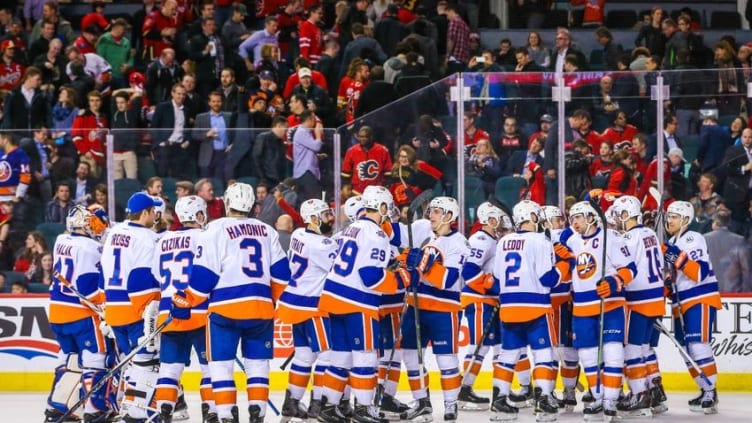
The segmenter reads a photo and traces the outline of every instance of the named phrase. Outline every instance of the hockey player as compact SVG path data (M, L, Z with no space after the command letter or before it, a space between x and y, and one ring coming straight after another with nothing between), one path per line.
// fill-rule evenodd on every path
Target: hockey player
M204 421L217 422L217 416L211 386L211 381L206 354L206 337L207 301L191 308L189 319L172 321L164 330L160 336L160 365L154 401L159 412L162 423L169 423L185 415L175 410L180 386L179 382L185 366L189 362L191 350L195 350L202 373L200 388L202 415ZM160 325L164 322L170 311L171 298L178 291L185 291L192 276L194 257L203 253L203 249L197 245L197 237L207 221L207 206L203 199L194 195L179 198L175 206L175 211L182 227L176 231L165 232L158 242L156 254L153 259L152 272L161 285L161 300L148 306L146 324Z
M339 245L336 258L326 278L318 307L319 311L330 315L331 341L329 356L330 364L326 371L322 401L322 409L318 419L323 422L343 422L344 417L337 407L349 379L356 402L352 419L357 422L368 423L380 422L376 409L372 406L377 380L376 374L379 327L378 319L381 293L395 293L400 286L410 282L411 275L403 269L393 272L386 269L390 256L389 238L380 225L388 218L393 202L391 194L386 188L379 186L369 186L363 192L362 201L365 214L345 230L338 241Z
M56 422L68 409L67 398L81 385L85 394L107 374L105 333L100 330L101 319L99 307L105 302L99 286L100 278L99 268L101 245L94 239L103 234L108 222L79 205L71 209L66 220L66 225L69 233L58 235L53 250L54 269L64 280L55 277L50 292L50 303L49 314L50 326L61 348L61 363L56 367L53 385L45 412L46 422ZM84 404L83 422L107 422L112 410L106 399L106 386L91 395L90 399ZM73 290L87 298L82 300ZM110 328L102 326L106 332ZM89 305L83 303L88 300Z
M550 292L553 312L553 319L557 342L554 360L554 371L560 370L564 389L562 397L559 401L559 408L564 408L569 412L573 411L577 404L575 392L579 370L577 351L572 346L572 315L571 280L566 280L552 288ZM571 255L566 248L560 245L562 236L566 237L571 235L571 229L565 228L565 219L558 206L543 206L542 210L545 217L543 224L544 228L549 231L551 239L555 246L554 250L558 260L569 260Z
M474 353L477 349L477 354L469 353L465 356L465 361L463 365L464 376L458 398L460 408L464 410L486 410L490 403L489 399L477 396L472 388L485 356L491 347L496 350L499 344L499 320L496 315L498 300L498 295L490 294L479 294L470 287L474 282L492 276L493 259L496 251L497 237L497 229L501 229L503 211L489 202L484 202L478 206L477 211L478 220L482 227L468 239L470 253L462 267L462 277L465 282L461 295L461 302L469 331L469 340L468 351ZM484 333L487 323L489 327L488 333Z
M150 333L156 327L144 325L144 313L150 302L159 301L160 295L159 283L151 273L151 264L155 251L157 236L151 229L155 218L155 207L161 206L161 202L143 192L137 192L128 199L126 211L127 215L125 222L111 229L106 237L103 248L101 262L107 306L105 310L105 320L112 328L120 354L127 354L139 344L139 338ZM147 411L151 403L159 362L154 343L137 353L130 368L126 373L127 390L121 411L126 422L138 422L148 418Z
M262 422L266 413L269 388L269 362L273 356L274 307L290 276L288 260L280 244L277 232L270 226L256 219L247 217L255 202L252 186L244 183L236 183L228 187L224 195L226 217L211 221L198 238L197 253L195 257L192 276L185 291L178 291L173 298L173 317L184 318L186 309L208 300L207 354L217 412L222 423L238 422L237 394L233 374L236 352L240 344L247 381L248 410L251 423Z
M493 265L493 279L485 281L485 287L499 293L501 330L502 336L499 356L500 380L493 383L500 388L494 407L496 414L491 420L506 420L516 418L518 409L508 403L514 368L522 350L531 347L535 363L534 374L536 385L542 392L536 400L535 410L537 421L554 421L558 412L558 404L553 394L555 372L553 366L553 322L549 311L550 299L550 288L559 284L559 272L556 268L552 245L539 230L541 207L533 201L523 200L513 207L513 220L518 232L509 234L498 241L495 253L496 259Z
M419 259L407 259L407 269L417 269L420 274L420 281L417 287L417 300L412 293L407 293L409 307L402 324L402 340L403 356L415 404L411 409L401 415L402 420L424 421L431 416L433 411L427 389L427 377L421 378L424 373L420 363L417 349L426 347L429 340L441 374L441 384L444 396L444 421L456 421L458 413L457 400L461 385L458 356L459 313L461 309L460 294L461 287L460 274L463 262L470 253L465 237L451 226L459 217L460 207L454 197L435 197L429 204L429 215L433 236L420 250L411 251L410 255ZM419 325L421 329L418 341L415 327Z
M676 201L668 206L667 212L666 229L671 237L663 249L665 262L676 271L674 284L670 287L673 291L672 300L678 308L679 315L676 319L676 338L685 345L689 354L697 363L705 378L688 366L693 377L702 391L700 396L689 401L691 411L701 411L707 414L716 413L718 400L716 391L717 369L710 343L711 335L710 331L715 321L717 310L721 308L721 304L717 281L709 258L705 238L699 233L687 229L694 219L694 207L687 201Z
M583 411L586 420L603 419L603 413L608 421L617 417L616 402L621 391L624 360L625 299L622 287L631 281L635 273L635 267L623 249L621 237L614 231L606 230L590 202L582 201L573 205L569 211L570 221L574 234L567 240L566 245L574 256L574 266L569 266L569 272L563 272L563 280L569 279L571 272L573 295L573 346L577 349L579 358L595 401L586 406ZM599 337L601 330L603 338L602 363L598 363ZM604 309L603 328L600 327L600 309ZM603 366L601 384L597 384L600 367Z
M635 278L624 288L627 304L627 344L624 351L625 359L625 371L631 393L616 406L620 414L626 417L652 417L651 404L651 397L648 390L647 371L645 360L649 353L649 347L656 319L660 318L665 311L663 289L663 256L656 232L642 225L642 214L640 201L635 196L625 195L616 199L609 210L615 221L617 230L623 233L622 237L625 250L637 268Z
M331 230L334 218L331 208L323 201L318 199L309 199L300 206L300 214L307 226L295 230L292 235L288 252L291 276L288 284L279 300L277 308L277 317L280 322L292 325L293 339L295 350L289 373L289 382L281 412L284 422L294 419L317 418L320 411L322 390L324 373L328 365L329 333L329 317L317 309L318 300L324 285L324 281L337 251L337 244L326 236ZM300 402L308 386L312 369L314 373L314 387L309 405L310 415Z

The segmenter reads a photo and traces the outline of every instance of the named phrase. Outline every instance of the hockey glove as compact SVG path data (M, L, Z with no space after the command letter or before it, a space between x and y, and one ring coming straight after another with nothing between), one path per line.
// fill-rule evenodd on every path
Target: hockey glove
M420 276L417 270L413 268L413 269L399 268L395 270L395 276L397 280L399 290L407 288L415 283L419 281Z
M619 292L620 288L615 278L610 276L606 277L597 285L596 290L599 296L604 299L610 297L612 293Z
M417 269L421 261L422 257L422 251L418 248L412 248L407 252L406 261L406 267L409 269Z
M431 268L436 261L437 255L427 250L422 253L421 260L417 268L421 273L425 273L429 272Z
M664 280L664 297L669 299L672 298L674 292L672 279L670 277L666 277Z
M186 320L190 319L191 315L191 304L187 301L185 292L181 291L178 291L173 295L172 300L170 314L175 319L182 320Z
M106 338L114 339L115 337L114 332L113 332L111 327L103 320L99 322L99 330L103 337L108 337Z
M664 256L664 261L675 268L680 270L682 270L688 259L687 254L674 244L664 244L663 248Z

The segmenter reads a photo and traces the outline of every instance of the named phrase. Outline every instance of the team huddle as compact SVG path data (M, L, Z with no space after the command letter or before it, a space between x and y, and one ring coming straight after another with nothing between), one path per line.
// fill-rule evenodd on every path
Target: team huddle
M160 199L138 192L128 200L126 221L110 227L104 210L74 207L67 218L67 233L59 236L53 249L56 277L50 293L50 323L62 349L45 415L47 422L76 421L173 422L189 418L179 379L194 350L201 368L200 396L203 422L239 423L240 414L233 375L236 364L245 372L249 422L263 422L267 413L275 318L292 327L294 351L289 368L288 386L281 409L282 421L301 421L378 423L393 420L430 422L434 419L423 352L430 345L440 376L445 422L455 422L459 412L491 411L490 421L514 421L522 407L532 407L537 421L556 421L558 413L574 411L580 373L584 373L588 390L581 398L585 421L651 416L668 410L655 351L660 333L668 335L678 346L701 393L688 403L691 410L711 414L717 412L716 367L710 344L710 331L721 303L704 238L688 228L695 215L690 203L672 202L662 215L669 238L664 244L653 230L643 225L640 201L631 196L617 197L604 213L596 202L576 202L568 212L569 227L560 208L522 200L509 212L487 201L477 207L479 229L467 239L455 228L461 205L452 197L437 197L429 202L425 218L402 223L386 187L370 186L342 206L350 225L333 235L334 213L326 202L311 198L299 207L306 226L293 231L286 254L272 226L248 217L255 201L252 186L238 182L228 187L223 198L227 216L207 223L206 202L197 196L180 197L174 208L183 228L159 233L153 229L165 207ZM489 350L492 356L493 388L491 399L476 395L473 386ZM409 406L395 398L403 364L414 401ZM468 322L470 345L462 363L458 355L461 317ZM668 297L673 307L675 334L670 333L660 324ZM565 390L558 395L553 392L559 374ZM515 374L522 389L510 390ZM312 389L306 406L302 403L310 384Z

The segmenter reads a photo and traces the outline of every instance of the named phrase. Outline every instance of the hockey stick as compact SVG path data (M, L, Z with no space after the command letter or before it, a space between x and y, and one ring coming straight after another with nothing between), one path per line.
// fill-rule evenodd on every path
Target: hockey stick
M64 286L69 289L78 297L82 304L86 305L88 307L93 311L98 314L101 319L104 320L104 310L98 305L94 303L86 297L74 286L59 272L55 271L52 276L57 279Z
M693 369L697 372L704 382L711 386L713 386L709 379L702 370L694 359L690 355L676 337L672 335L670 331L659 321L656 321L653 326L671 340L673 344L677 347L680 353L687 363L689 363Z
M57 423L65 422L74 412L88 401L91 396L105 385L118 372L127 364L150 342L155 338L160 335L163 330L172 322L172 316L169 314L165 321L157 327L155 331L149 334L142 342L132 349L130 353L123 357L121 361L104 375L97 383L88 390L82 398L65 412L57 421Z
M295 354L294 350L280 366L280 370L285 370L287 366L291 363L294 358Z
M597 361L596 384L596 393L600 395L601 375L602 371L603 353L604 342L603 337L605 317L605 299L599 296L600 297L599 306L599 327L598 340ZM605 279L606 269L607 241L607 223L604 212L596 201L590 199L590 204L598 214L599 220L600 218L603 232L603 240L601 260L601 277L598 283L600 283Z
M277 416L281 415L278 409L268 397L267 399L267 404L275 414ZM236 356L235 361L243 372L245 373L245 367L241 360ZM292 359L292 355L291 354L290 359L291 360Z

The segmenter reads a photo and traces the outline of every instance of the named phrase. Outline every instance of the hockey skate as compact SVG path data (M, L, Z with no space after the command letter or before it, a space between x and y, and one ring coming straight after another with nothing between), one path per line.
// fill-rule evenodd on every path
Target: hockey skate
M487 398L478 396L473 390L471 386L463 385L459 393L458 400L460 410L477 411L484 411L488 409L491 401Z
M356 403L355 407L352 414L351 422L364 423L386 423L388 420L380 418L377 410L375 406L371 405L362 405Z
M704 396L704 391L700 391L699 395L696 397L688 401L688 403L690 411L695 412L703 412L702 407L701 408L702 399Z
M249 423L263 423L264 421L264 416L261 416L261 407L258 405L253 404L255 405L251 405L248 407L249 417Z
M343 397L340 401L339 405L337 406L340 412L345 418L350 419L353 417L354 410L350 403L350 402L349 398L345 398Z
M609 422L617 420L617 410L616 405L617 401L613 400L603 400L603 407L604 421Z
M45 415L45 422L58 422L60 418L65 414L57 409L46 409L44 413ZM66 422L78 422L80 419L74 415L72 415L63 420Z
M588 389L588 391L583 395L581 399L583 403L588 404L586 403L591 403L595 401L595 399L590 389Z
M215 412L211 412L209 404L205 403L201 403L202 418L202 422L205 423L219 423L219 420L217 415Z
M450 402L444 402L444 414L443 418L444 422L454 423L458 417L458 401L454 401Z
M174 421L178 421L189 420L190 418L188 411L188 406L185 400L185 398L182 392L182 385L181 387L181 393L178 397L177 401L175 405L172 418Z
M707 415L710 414L715 414L718 412L717 407L718 402L717 391L714 389L706 391L704 390L700 405L702 412Z
M231 414L233 416L230 418L224 418L220 419L220 423L239 423L239 411L237 406L233 406L231 410Z
M172 423L173 421L173 407L169 404L163 404L160 408L160 412L159 416L161 423Z
M82 421L86 423L105 423L111 421L112 413L109 411L101 411L94 413L85 413Z
M565 388L562 394L562 398L556 400L558 401L559 409L563 409L567 412L573 412L577 404L576 396L574 388Z
M667 398L664 389L662 385L662 381L661 377L657 377L652 380L653 386L649 390L650 397L651 401L651 406L652 414L658 414L666 412L668 409L667 404L666 406ZM690 403L690 405L690 411L692 408Z
M517 393L512 392L508 397L509 402L514 406L518 408L525 408L533 406L535 401L535 396L533 388L529 385L522 385L520 391Z
M429 396L425 398L422 398L416 401L412 407L400 415L400 420L408 420L412 422L425 423L433 421L432 415L433 411Z
M587 403L586 404L583 410L584 420L587 421L603 421L603 413L604 409L602 400L593 398L595 399L591 402Z
M494 404L498 399L500 395L500 391L498 387L493 387L492 390L492 396L491 400L490 411L495 412Z
M321 411L322 407L322 399L313 399L313 395L311 393L311 397L307 411L307 413L309 420L315 421L318 417Z
M505 395L499 395L493 403L491 409L495 414L490 417L490 421L509 421L516 420L518 415L519 410L517 407L513 406L507 401L508 397Z
M299 399L295 399L291 397L291 391L286 390L284 402L281 411L281 418L280 423L285 423L291 421L305 421L308 417L306 408L301 404Z
M381 403L379 407L379 416L388 420L399 420L401 414L407 412L410 408L409 406L403 403L393 396L383 392L381 399Z
M346 423L348 420L341 412L337 405L329 403L326 397L322 397L321 402L321 407L319 412L317 416L317 421L324 423Z
M632 392L622 400L617 403L617 410L619 418L629 418L652 417L651 405L652 397L648 390L647 391L636 394Z
M558 412L558 401L552 394L547 396L541 393L537 398L534 411L536 418L536 422L551 422L557 420Z

